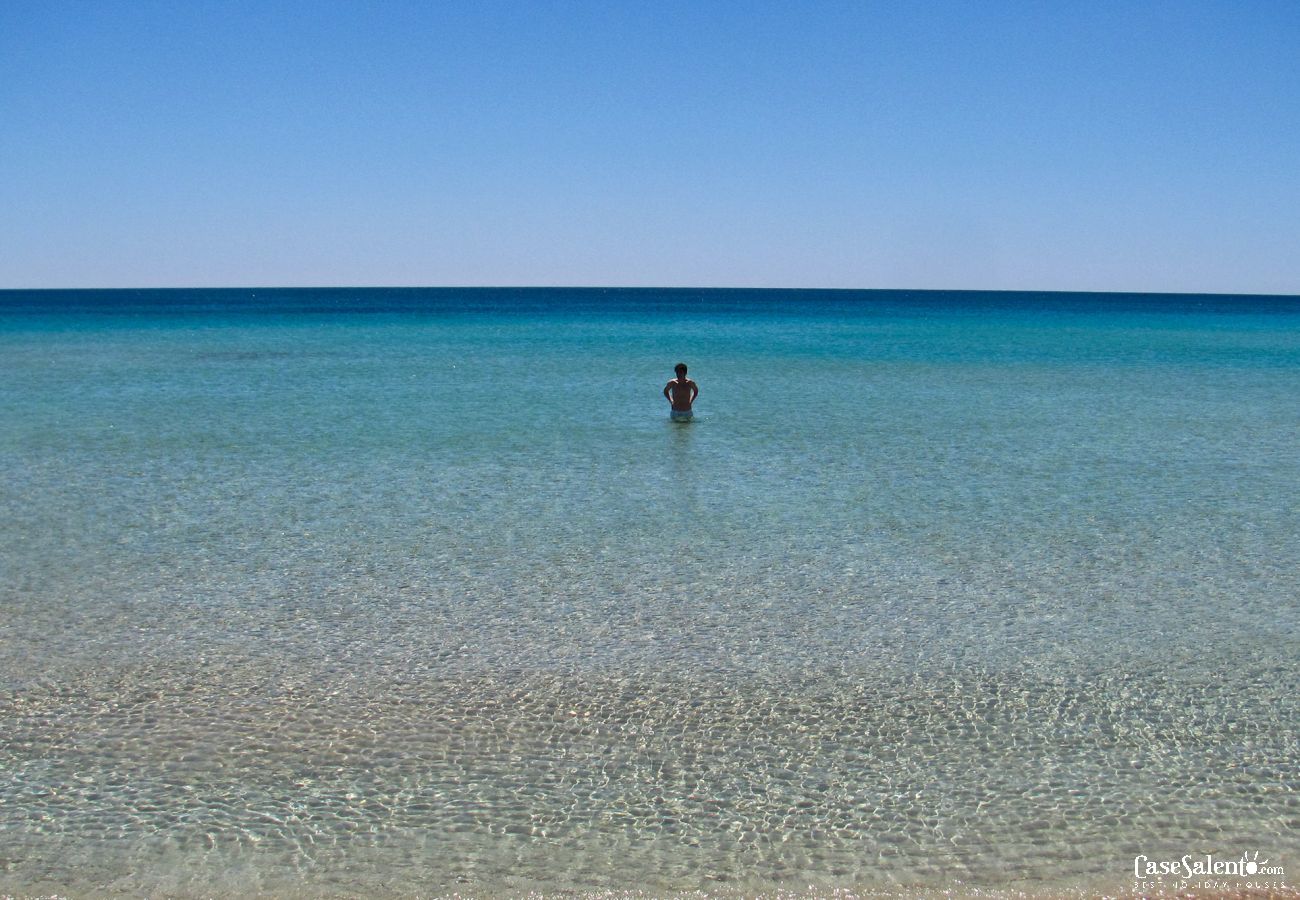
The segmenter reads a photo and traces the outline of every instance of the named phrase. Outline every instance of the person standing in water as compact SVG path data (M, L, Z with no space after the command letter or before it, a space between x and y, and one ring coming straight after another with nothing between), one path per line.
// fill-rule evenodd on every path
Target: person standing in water
M693 418L692 405L699 392L697 384L687 377L687 367L685 363L678 363L675 367L676 378L668 382L663 391L664 395L671 403L670 418L674 421L688 421Z

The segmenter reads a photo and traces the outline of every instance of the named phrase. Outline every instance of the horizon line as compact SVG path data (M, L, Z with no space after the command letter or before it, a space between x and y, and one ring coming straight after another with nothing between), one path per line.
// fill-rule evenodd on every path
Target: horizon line
M1104 290L1069 289L985 288L775 287L757 287L714 285L544 285L386 285L379 284L306 285L234 285L80 287L0 287L0 293L75 291L120 292L209 290L272 291L347 290L450 290L473 291L527 290L550 291L707 291L869 293L976 293L1171 296L1300 298L1300 293L1263 293L1259 292Z

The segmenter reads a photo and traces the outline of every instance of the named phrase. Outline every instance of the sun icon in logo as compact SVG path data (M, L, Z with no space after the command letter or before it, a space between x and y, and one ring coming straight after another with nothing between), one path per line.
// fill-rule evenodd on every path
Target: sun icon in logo
M1255 851L1252 858L1250 853L1243 854L1244 864L1244 870L1247 875L1256 875L1262 865L1267 865L1269 860L1265 859L1261 862L1259 859L1259 852Z

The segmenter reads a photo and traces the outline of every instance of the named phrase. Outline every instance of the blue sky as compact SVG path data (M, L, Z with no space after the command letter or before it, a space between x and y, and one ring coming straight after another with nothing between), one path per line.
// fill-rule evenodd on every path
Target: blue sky
M76 2L4 0L0 4L0 287L319 285L663 285L1300 293L1300 0L1269 2L612 2Z

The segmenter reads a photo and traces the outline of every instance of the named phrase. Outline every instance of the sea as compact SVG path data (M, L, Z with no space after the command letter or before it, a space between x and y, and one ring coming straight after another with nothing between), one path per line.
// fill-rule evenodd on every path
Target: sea
M0 897L1026 896L1294 892L1300 883L1300 297L884 291L344 288L0 292ZM670 422L663 388L681 361L701 388L692 422Z

